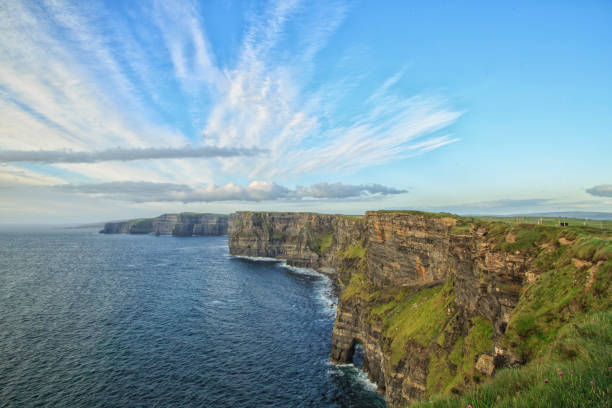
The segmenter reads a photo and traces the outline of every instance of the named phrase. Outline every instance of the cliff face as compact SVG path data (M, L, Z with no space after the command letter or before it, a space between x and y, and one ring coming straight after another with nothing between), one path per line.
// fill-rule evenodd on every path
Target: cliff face
M231 215L229 220L230 254L282 258L292 265L313 268L334 275L341 292L332 340L331 360L337 362L351 362L356 345L361 344L365 351L364 368L386 396L389 406L398 406L439 393L459 393L486 379L497 367L528 362L543 350L564 324L570 324L577 311L592 307L609 308L612 291L606 282L612 277L612 267L604 269L610 253L609 240L551 227L523 226L516 228L508 224L487 222L448 215L411 212L367 212L364 218L304 213L263 213L244 212ZM557 303L533 296L538 291L564 300Z
M136 234L151 233L153 230L152 219L135 219L137 220L132 220L106 223L104 227L99 233L112 234L127 233Z
M118 233L143 234L152 233L158 235L191 236L218 235L227 235L228 217L224 215L187 213L181 213L179 214L164 214L158 217L150 219L139 219L120 222L115 222L107 223L101 233L113 234Z
M178 215L171 231L172 235L179 236L193 236L216 235L226 235L228 230L228 216L224 215L204 214L199 214L183 213ZM165 233L158 229L153 232L159 231L160 235ZM169 225L173 225L171 221Z
M352 243L360 242L364 239L365 227L362 217L354 217L334 215L301 213L237 212L230 215L228 229L230 254L237 255L285 259L289 265L316 269L328 273L335 273L338 266L338 250Z
M365 268L353 276L338 305L338 314L333 334L331 359L338 362L351 362L355 344L362 344L367 353L365 368L386 395L390 406L400 405L455 386L459 389L472 382L474 378L459 378L455 381L430 377L437 369L444 375L451 374L469 376L480 375L474 368L475 361L471 361L462 373L463 362L448 360L452 351L488 362L487 370L491 370L496 361L499 366L509 359L515 362L516 358L495 342L504 334L511 312L517 305L519 294L531 261L530 256L493 251L485 229L456 229L457 219L452 217L430 217L399 213L371 212L366 214L367 235L366 242ZM487 338L486 344L466 350L458 348L458 342L469 336L471 331L472 336L483 335ZM440 360L432 363L432 355Z

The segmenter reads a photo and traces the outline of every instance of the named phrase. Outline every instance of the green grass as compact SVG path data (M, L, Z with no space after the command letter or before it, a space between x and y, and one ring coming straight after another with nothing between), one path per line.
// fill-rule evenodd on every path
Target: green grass
M451 228L451 234L458 235L470 235L473 228L479 225L478 221L471 217L456 217L456 223Z
M541 407L608 407L612 398L611 390L612 381L612 342L612 260L609 235L606 231L595 233L581 227L564 229L530 225L510 225L493 232L490 238L496 241L501 235L505 240L499 244L502 250L532 251L534 259L531 269L539 275L535 281L523 287L518 305L513 311L506 331L499 344L528 363L523 367L501 369L487 384L474 388L479 381L487 381L474 371L474 364L479 354L491 348L491 343L480 343L485 339L490 339L489 323L474 324L465 338L458 338L450 350L441 348L430 359L427 382L430 401L419 403L417 407ZM505 237L511 231L515 236L515 242L506 242ZM456 396L448 396L453 392L463 394ZM563 370L563 377L557 374Z
M381 304L374 309L373 313L381 317L383 322L383 335L390 340L391 362L396 365L405 354L408 344L413 341L425 346L434 340L442 331L449 317L446 311L454 302L454 294L450 280L446 285L422 289L416 293L400 292L399 296L389 302Z
M457 224L451 227L451 232L452 234L461 235L468 235L470 234L472 229L472 225L470 224L461 224L457 223Z
M366 250L361 241L356 243L347 245L338 249L337 256L338 261L337 264L337 281L341 287L349 286L352 275L356 273L360 273L364 274L367 267L365 259Z
M361 221L366 217L363 215L350 215L338 214L340 217L355 221Z
M329 232L329 233L322 235L321 240L320 249L322 253L329 249L333 243L334 239L333 232Z
M308 248L319 255L321 255L331 247L334 241L334 236L333 231L315 231L310 230L306 231L307 243Z
M554 249L542 250L533 264L543 270L538 279L526 287L513 313L503 340L505 345L516 352L523 360L528 361L540 356L545 352L546 348L556 337L561 329L570 322L580 319L590 312L610 309L612 297L612 259L608 253L609 241L596 239L578 239L574 245L562 245ZM574 264L574 259L584 257L592 263L596 257L601 263L593 268L592 264L579 268Z
M512 231L515 241L513 242L505 242L501 244L500 248L505 251L512 252L517 251L524 251L529 249L548 240L550 234L556 231L550 231L549 227L534 226L528 225L530 226L521 226L516 232Z
M584 238L579 240L576 252L577 257L587 260L591 260L595 262L612 258L612 240L597 238Z
M494 336L492 322L481 317L472 317L466 325L455 306L452 279L443 286L423 288L376 287L368 280L366 270L347 275L346 288L341 295L343 301L360 302L366 320L382 328L381 346L393 365L400 365L409 351L422 346L429 357L426 397L436 401L416 406L454 407L459 406L501 406L505 407L550 406L588 406L589 401L596 406L610 396L608 388L594 388L587 382L572 384L569 377L557 378L556 369L575 370L574 380L602 374L612 362L599 361L596 365L593 355L612 356L601 340L607 334L587 329L593 316L603 314L610 317L612 300L612 235L610 231L579 225L561 228L547 225L513 223L497 219L490 221L477 218L455 217L456 223L448 228L451 235L468 235L475 231L488 231L481 239L488 241L494 251L518 252L531 258L528 270L536 276L534 282L501 282L497 287L501 292L521 296L504 334L495 336L497 343L527 364L521 368L509 368L498 371L492 380L476 370L476 362L482 354L492 355ZM365 249L353 243L337 253L344 260L363 259ZM559 393L555 387L574 386L574 395ZM600 345L594 354L587 351L593 342ZM543 403L537 398L540 392L547 393ZM438 214L429 218L442 218L448 214ZM458 325L468 331L464 333L457 331ZM544 377L551 377L548 385L543 383Z
M493 328L490 320L477 316L471 319L472 326L470 328L468 334L464 339L460 356L462 357L454 362L458 367L457 372L460 379L467 376L473 378L478 375L475 370L475 364L478 357L483 354L492 351L493 342L492 340ZM451 351L451 359L453 357Z
M377 211L372 211L372 213L389 214L408 214L422 217L431 219L446 218L448 217L453 218L460 218L457 215L449 213L441 212L437 213L420 211L416 210L379 210Z
M342 292L341 297L342 300L345 301L352 298L357 298L368 301L376 297L377 293L374 289L369 281L363 272L355 272L351 274L349 283Z
M458 337L449 352L442 348L431 354L428 370L427 381L427 391L428 395L439 393L459 392L469 385L480 381L481 374L475 369L476 361L480 355L490 352L493 345L492 336L493 332L492 323L488 320L477 316L471 319L471 326L466 337Z
M604 406L601 401L610 401L610 377L612 328L612 222L601 222L602 228L570 222L570 227L558 227L549 220L538 226L536 218L457 217L451 214L414 211L379 211L383 213L409 214L434 219L453 217L456 221L448 226L449 239L461 240L460 235L469 235L474 231L488 231L478 240L486 240L493 251L518 252L531 258L528 269L537 278L532 282L508 282L497 286L501 292L520 295L519 303L512 313L505 334L495 338L496 344L510 351L528 364L520 368L507 368L498 371L492 379L484 377L475 369L476 360L483 354L491 354L493 346L493 328L490 320L458 313L454 301L453 280L449 279L445 285L426 288L376 287L368 280L365 243L358 242L337 249L338 263L338 279L344 289L341 294L342 302L353 302L363 309L363 318L382 329L381 347L391 358L391 364L398 365L415 345L425 349L429 358L426 396L433 400L416 405L426 407L486 407ZM320 255L326 253L335 243L332 231L305 231L303 236L309 248ZM575 374L558 377L557 369L568 373L572 368ZM596 385L589 385L592 378Z
M345 258L356 258L363 259L365 256L366 249L363 247L361 242L357 242L359 243L348 245L341 255Z
M538 224L541 218L542 224L540 225L558 227L559 217L503 217L483 216L473 217L485 221L498 222L502 222L515 225L526 224ZM576 218L568 218L562 217L560 221L569 223L569 227L583 227L595 230L612 230L612 220L588 220Z
M512 408L587 407L609 407L612 400L612 355L612 311L591 313L577 326L570 325L558 335L552 347L550 356L545 360L533 362L523 367L503 369L497 372L490 382L470 390L463 395L455 396L436 395L429 401L423 401L410 407L426 408L466 407L470 405L475 408L486 407ZM570 345L578 351L569 359L563 351L557 351L559 345ZM558 372L564 372L561 377Z

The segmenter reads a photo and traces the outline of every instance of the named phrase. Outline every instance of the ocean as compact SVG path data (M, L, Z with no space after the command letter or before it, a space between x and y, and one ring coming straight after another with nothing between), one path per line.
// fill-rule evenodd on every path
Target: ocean
M329 278L312 271L287 267L281 262L244 259L229 256L226 237L199 237L185 238L145 235L102 235L91 229L0 230L0 407L385 407L384 400L362 372L352 365L338 366L329 363L329 356L336 301Z

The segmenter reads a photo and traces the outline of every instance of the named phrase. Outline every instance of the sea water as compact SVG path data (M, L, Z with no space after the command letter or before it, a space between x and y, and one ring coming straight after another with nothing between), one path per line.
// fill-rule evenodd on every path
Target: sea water
M146 235L102 235L93 230L52 230L0 231L0 406L109 407L384 407L384 401L364 374L353 366L334 366L328 362L335 309L330 280L316 272L286 267L282 262L237 258L229 255L226 237L204 237L182 238Z

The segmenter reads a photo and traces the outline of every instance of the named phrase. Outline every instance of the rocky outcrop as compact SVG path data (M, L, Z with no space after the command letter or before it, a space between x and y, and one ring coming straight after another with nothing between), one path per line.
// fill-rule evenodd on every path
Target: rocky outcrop
M365 234L364 217L307 213L265 212L238 212L230 215L228 229L230 254L244 256L277 258L286 260L289 265L316 269L329 274L334 274L339 266L338 251L352 244L363 241Z
M458 229L456 217L438 216L393 212L367 212L366 217L366 253L362 284L350 284L346 292L351 292L356 285L359 292L341 296L333 335L331 357L333 361L350 363L356 343L362 344L367 353L365 368L387 398L389 405L398 406L443 390L446 385L442 379L437 383L430 377L435 371L468 376L448 385L459 391L474 381L473 361L465 371L458 370L448 356L471 331L481 331L488 336L489 342L480 350L459 350L462 354L483 353L482 361L497 359L500 365L505 358L513 358L495 341L503 335L508 324L512 310L516 307L526 272L530 270L531 259L528 255L496 251L485 229ZM411 302L421 291L429 288L434 304L433 310L426 305L429 299ZM398 313L411 318L396 325ZM413 333L409 328L413 317L417 332ZM402 308L409 307L415 310L414 317ZM432 356L446 356L440 361L432 361ZM426 320L417 322L420 317Z
M365 351L364 368L386 396L389 406L400 406L438 392L459 391L478 380L477 375L492 374L492 363L499 364L517 360L498 340L503 336L517 302L527 274L538 274L531 268L532 258L527 252L498 250L500 231L490 234L486 224L475 222L468 224L452 215L385 211L366 213L365 217L300 213L241 212L229 215L230 254L285 259L290 265L313 268L334 275L341 292L332 339L331 360L337 362L351 362L356 344L361 344ZM457 360L456 356L463 356L466 362Z
M101 233L114 234L118 233L141 234L147 234L185 236L227 235L228 216L224 215L199 213L181 213L179 214L164 214L156 218L144 219L138 219L120 222L114 222L106 223Z

